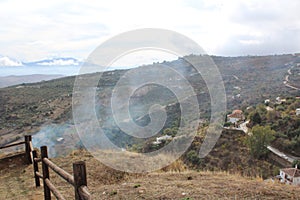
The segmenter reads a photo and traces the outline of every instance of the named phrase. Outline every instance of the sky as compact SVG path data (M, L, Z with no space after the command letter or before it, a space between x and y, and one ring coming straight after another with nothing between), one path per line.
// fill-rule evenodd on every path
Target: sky
M300 0L255 0L241 1L233 0L229 1L215 0L153 0L149 1L133 0L120 1L112 0L84 0L51 0L46 1L34 0L0 0L0 55L23 61L31 61L55 57L73 57L79 59L85 59L95 48L108 39L123 32L141 28L160 28L167 29L181 33L195 41L210 55L236 56L245 55L258 55L292 53L300 52L300 20L299 16Z

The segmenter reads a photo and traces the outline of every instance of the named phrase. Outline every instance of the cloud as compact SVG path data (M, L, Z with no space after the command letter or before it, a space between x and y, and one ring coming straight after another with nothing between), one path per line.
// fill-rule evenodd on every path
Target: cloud
M1 57L0 60L0 66L23 66L23 64L21 62L17 61L15 61L11 59L10 58L5 56L6 57Z
M186 35L201 45L208 53L213 54L229 55L233 54L265 54L270 52L283 53L287 51L292 52L300 52L299 33L300 23L298 12L300 5L299 0L289 0L285 1L275 0L258 1L260 0L244 1L233 0L225 2L221 0L189 0L141 1L137 0L119 1L114 0L110 1L84 1L76 0L72 1L62 0L43 1L33 0L24 1L16 0L2 0L0 4L0 54L6 55L25 61L38 60L53 57L71 57L86 58L102 42L111 37L125 31L140 28L163 28L173 30Z
M62 66L75 65L79 65L79 62L77 60L73 59L64 59L60 58L62 59L56 59L44 61L36 63L37 65L50 66Z

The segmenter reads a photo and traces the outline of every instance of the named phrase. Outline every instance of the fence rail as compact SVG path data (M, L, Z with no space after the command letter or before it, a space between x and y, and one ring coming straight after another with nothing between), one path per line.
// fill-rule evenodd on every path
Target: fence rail
M89 192L87 187L86 168L85 162L81 161L73 163L73 176L59 167L54 163L48 159L48 153L47 146L41 146L41 158L37 158L37 153L35 150L32 152L33 158L33 164L36 187L40 187L40 179L44 180L43 181L44 193L44 200L51 200L51 192L57 199L61 200L65 199L57 189L50 181L49 168L54 171L54 172L65 180L74 187L75 195L75 200L90 200L91 196ZM42 164L42 175L39 171L38 163L41 162Z
M24 137L24 141L10 144L3 146L0 147L0 149L3 149L11 147L20 145L25 144L25 152L26 158L29 164L32 164L33 162L33 157L32 153L33 149L32 144L32 137L31 135L27 135Z

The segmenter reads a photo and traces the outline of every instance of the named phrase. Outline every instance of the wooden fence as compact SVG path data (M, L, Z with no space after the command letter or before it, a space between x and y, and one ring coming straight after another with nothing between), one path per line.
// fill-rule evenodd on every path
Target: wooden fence
M75 200L90 200L91 196L89 192L87 187L86 168L85 162L81 161L73 163L73 176L59 167L48 159L48 153L47 146L41 146L41 158L37 158L37 153L35 150L32 152L33 158L33 164L35 181L36 187L40 187L40 179L44 180L43 181L44 191L44 200L51 200L51 191L55 197L59 200L66 200L57 189L50 181L49 168L53 170L57 174L65 180L74 187L75 195ZM42 173L39 172L38 162L42 162Z
M32 139L31 135L26 135L24 141L10 144L0 147L0 149L3 149L11 147L25 144L25 151L26 159L30 165L31 163L32 165L33 160L32 149L33 151L32 143Z

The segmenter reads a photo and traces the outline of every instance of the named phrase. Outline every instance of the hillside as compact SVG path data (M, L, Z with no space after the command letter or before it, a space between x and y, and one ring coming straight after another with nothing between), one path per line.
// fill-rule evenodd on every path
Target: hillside
M68 77L59 79L37 83L25 84L0 89L0 113L0 141L1 145L20 139L23 134L35 134L39 140L37 145L49 143L60 153L52 155L66 155L71 149L82 147L77 135L72 118L72 95L75 77ZM212 57L219 68L223 78L226 90L228 110L237 108L245 110L246 107L262 102L267 98L274 98L278 96L297 96L300 91L286 86L284 82L286 75L295 76L296 71L299 67L300 59L298 54L294 55L232 57ZM225 134L208 157L199 165L202 169L213 170L224 170L252 176L260 176L264 178L274 175L278 172L278 167L268 162L253 160L248 158L248 150L241 140L242 135L236 133L236 137L229 137ZM96 110L106 135L118 146L133 151L147 151L148 146L154 141L156 136L148 139L137 139L130 136L120 130L113 120L110 109L111 101L111 94L118 80L128 70L116 70L114 71L104 72L96 88ZM149 122L148 110L153 104L158 103L165 106L168 116L164 127L158 135L169 133L175 136L177 132L179 124L180 108L174 95L165 88L157 85L148 85L137 90L130 100L130 111L133 118L136 123L143 126ZM183 74L195 90L198 99L201 118L205 123L210 116L210 98L204 81L199 74L195 74L191 66L181 58L171 62L163 62L177 71ZM191 149L197 153L203 139L196 138ZM98 74L87 74L81 78L94 79ZM65 138L63 142L56 142L59 137ZM200 56L190 55L191 58L197 60ZM148 70L152 65L140 67ZM291 80L290 84L296 84L295 79Z
M169 167L169 171L161 171L145 174L129 174L111 169L106 167L96 160L88 153L84 151L76 151L65 157L50 159L56 164L71 173L72 171L72 163L79 160L83 160L87 163L88 181L88 186L94 200L95 199L182 199L227 199L297 199L300 191L299 187L290 186L270 181L263 181L259 178L248 178L224 172L193 171L185 170L182 171L182 164L176 163ZM3 165L0 159L0 196L8 200L15 199L30 199L35 200L42 199L43 188L35 188L34 183L32 166L23 165L21 160L10 160ZM74 190L68 184L63 182L62 179L54 175L54 173L49 173L52 175L50 179L58 188L67 199L72 199ZM175 170L181 169L180 173Z
M195 164L192 167L203 170L216 171L226 171L230 173L236 174L240 174L244 176L255 177L260 177L264 179L270 178L275 176L279 174L279 170L281 166L279 164L268 158L264 159L258 159L251 157L249 149L245 143L247 136L242 131L230 130L224 130L221 136L217 142L213 149L208 155L208 156L196 163L191 162L189 155L189 152L193 151L198 152L199 150L199 144L200 140L196 138L196 141L191 145L190 150L186 155L185 159L186 158L189 164Z
M63 75L52 75L38 74L34 74L32 75L26 75L20 76L22 75L16 76L8 76L0 77L0 88L6 87L14 85L16 85L24 83L31 83L45 81L49 80L63 77Z
M244 142L246 136L240 131L224 131L214 148L206 158L200 159L196 156L200 146L203 141L204 133L200 131L188 151L178 160L170 166L159 171L146 174L129 174L111 169L103 165L84 150L77 150L68 155L70 149L82 147L78 140L72 119L71 105L74 76L60 79L5 88L0 89L0 96L1 110L0 123L1 145L19 139L21 135L29 133L34 134L43 132L52 136L43 139L43 135L38 134L41 138L40 143L44 144L51 138L54 143L51 148L56 149L59 153L57 158L51 158L56 164L71 173L73 161L86 160L88 173L88 185L94 199L225 199L297 199L300 191L299 187L285 185L265 179L278 174L279 165L268 159L262 160L251 158L247 147ZM267 98L273 99L278 96L298 96L298 91L285 86L283 80L291 66L298 62L298 58L291 55L267 57L214 58L219 67L223 77L227 94L227 101L228 109L240 108L244 110L247 106L263 102ZM26 166L22 162L13 159L0 163L0 197L7 199L42 199L42 188L35 188L32 173L32 166ZM133 95L131 111L137 123L147 123L148 115L142 115L141 105L145 105L146 109L156 101L166 106L169 117L161 134L168 132L175 135L178 124L179 107L173 95L156 86L151 86L138 91ZM116 144L134 151L148 151L155 137L143 141L130 139L113 124L106 125L106 132ZM109 104L109 95L119 77L127 71L118 70L113 72L107 72L103 74L103 79L98 85L98 97L104 98L104 107L99 107L98 114L109 113L106 109ZM200 109L204 122L209 116L209 96L202 80L190 72L186 75L194 87L202 89L198 91L198 98L202 100ZM52 176L51 179L67 199L71 199L73 195L73 189L61 181L60 177ZM284 121L289 120L285 116L293 111L296 105L288 99L287 103L276 107L276 111L282 115L278 118ZM288 124L278 129L284 134L288 127L294 124L294 112ZM290 83L295 85L297 83L294 77L296 68L293 68ZM58 136L66 139L61 143L55 143ZM270 123L267 116L262 116L265 124ZM277 138L277 142L279 149L282 144ZM273 62L269 60L278 60L276 66ZM174 67L180 67L173 61ZM277 124L272 122L275 129ZM110 119L109 115L103 119ZM268 76L270 72L275 75ZM252 64L256 64L255 68Z
M286 153L291 154L298 157L300 156L300 116L296 114L296 109L300 107L300 99L293 97L286 97L288 98L281 97L280 100L272 99L268 99L268 103L254 105L249 109L245 111L250 121L249 127L254 125L270 126L275 132L275 138L271 145L275 147ZM251 119L254 114L258 115L260 119L255 125L252 121L251 123Z
M239 130L228 130L224 129L220 137L212 150L206 157L201 159L198 157L198 153L203 142L205 134L200 132L205 132L200 130L198 135L194 139L192 143L186 152L180 157L180 161L181 161L190 169L197 170L220 171L225 171L229 173L252 177L260 177L264 179L274 177L279 174L279 169L282 167L290 167L289 165L283 166L268 157L264 159L257 159L251 156L250 155L250 151L248 147L245 143L247 136L245 133ZM151 140L147 142L138 150L144 153L149 152L162 148L165 144L156 145Z
M71 105L74 77L69 77L54 80L0 89L0 104L3 105L0 109L0 128L1 144L16 140L24 133L36 133L43 124L60 123L64 123L71 119ZM227 108L230 110L236 108L244 108L261 102L267 98L274 98L278 96L295 96L299 95L299 91L286 86L283 82L287 74L289 74L288 70L292 67L291 84L296 84L294 79L296 71L299 67L300 59L298 54L290 55L266 56L230 57L212 57L221 72L225 86L227 98ZM178 71L184 73L187 78L195 89L198 99L202 101L199 106L201 115L206 118L210 116L209 104L210 105L208 92L204 82L201 76L195 74L187 63L180 59L175 61L162 63L173 67ZM146 109L159 98L162 104L177 103L173 96L168 94L164 88L158 87L150 87L146 90L146 93L136 94L138 98L132 99L132 105L137 105L130 108L138 118L140 104ZM117 71L104 73L101 80L98 85L99 98L103 98L104 106L109 105L109 100L111 92L119 77L127 71L125 70L115 70ZM99 111L101 117L101 110L107 111L106 107L102 107ZM198 60L197 55L192 58ZM158 95L156 94L164 94L164 96ZM145 100L148 106L145 106Z

